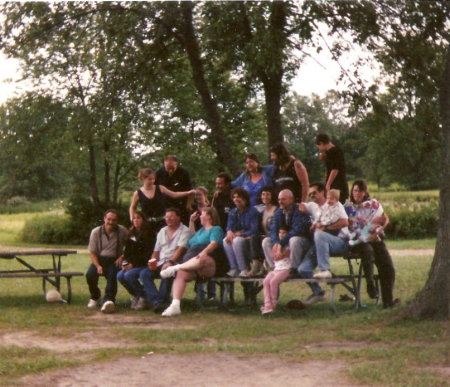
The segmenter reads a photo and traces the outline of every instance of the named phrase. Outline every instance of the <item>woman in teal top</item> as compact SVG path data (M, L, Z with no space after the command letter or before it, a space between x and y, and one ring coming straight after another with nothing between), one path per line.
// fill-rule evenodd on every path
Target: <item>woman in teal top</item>
M209 207L202 209L201 215L194 213L191 217L191 222L193 225L196 217L200 217L202 227L189 239L188 248L182 259L182 264L170 266L159 273L162 278L175 277L172 288L172 293L173 299L171 304L161 315L168 317L177 315L181 313L180 302L185 290L187 282L197 279L206 279L216 276L220 276L227 272L228 266L222 247L222 241L224 237L223 231L219 225L220 223L217 211L213 208Z

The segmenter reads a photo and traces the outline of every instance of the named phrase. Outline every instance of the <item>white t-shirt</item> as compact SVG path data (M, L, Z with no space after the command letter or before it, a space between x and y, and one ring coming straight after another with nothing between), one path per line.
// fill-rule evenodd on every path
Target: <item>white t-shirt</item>
M166 262L170 260L173 254L178 247L187 247L188 242L191 235L189 228L183 224L180 224L178 228L172 236L172 238L168 239L167 231L168 227L166 226L161 229L158 234L155 246L154 251L159 251L159 255L158 266L162 265Z

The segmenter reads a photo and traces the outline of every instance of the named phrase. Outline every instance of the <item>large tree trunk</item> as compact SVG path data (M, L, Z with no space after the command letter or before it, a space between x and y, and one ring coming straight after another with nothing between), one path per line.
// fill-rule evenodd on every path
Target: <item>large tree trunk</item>
M190 2L182 2L181 6L183 18L183 40L192 70L193 81L200 96L202 105L205 112L205 120L211 130L214 150L216 152L218 161L227 167L233 175L240 171L240 167L235 158L230 145L226 137L222 126L220 114L216 102L213 98L207 84L199 47L195 34L192 18L192 12L194 4Z
M450 68L450 45L447 50L447 57L440 90L440 102L442 129L442 154L440 199L438 233L435 253L428 279L424 287L409 306L407 312L414 317L423 318L450 319L450 177Z

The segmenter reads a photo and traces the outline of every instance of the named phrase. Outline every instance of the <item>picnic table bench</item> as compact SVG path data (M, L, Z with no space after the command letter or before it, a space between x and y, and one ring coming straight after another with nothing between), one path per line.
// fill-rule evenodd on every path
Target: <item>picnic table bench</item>
M72 294L71 279L76 276L82 276L85 274L81 272L62 272L62 258L71 254L77 254L76 250L59 249L45 250L40 250L1 251L0 252L0 258L5 259L16 260L27 269L0 270L0 278L42 278L42 287L44 298L46 294L46 287L48 283L55 287L60 293L61 289L61 277L66 278L67 296L66 302L71 303ZM52 266L48 268L37 268L29 262L29 258L35 257L38 256L52 256Z
M333 312L336 312L335 293L335 289L337 285L341 285L350 293L353 300L354 309L357 310L362 307L360 293L361 285L363 278L363 269L361 263L361 258L359 255L349 252L341 258L347 261L348 273L342 274L333 274L333 277L329 279L300 278L295 276L290 276L285 282L313 283L326 284L329 288L329 294L328 298L330 306ZM263 289L262 281L265 279L261 277L250 277L245 278L235 277L213 277L211 280L219 286L220 290L219 304L222 308L228 305L235 305L234 292L236 283L248 284L244 288L245 302L250 305L257 306L257 294ZM379 279L377 274L374 278L377 290L379 295ZM201 294L197 293L197 301L201 306ZM354 264L359 268L355 271ZM378 304L379 300L377 297L376 301Z

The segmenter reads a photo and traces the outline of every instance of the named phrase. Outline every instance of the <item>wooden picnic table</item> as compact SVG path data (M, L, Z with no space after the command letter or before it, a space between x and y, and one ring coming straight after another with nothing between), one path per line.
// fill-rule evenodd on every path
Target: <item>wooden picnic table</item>
M46 286L48 282L60 292L61 288L61 277L66 278L67 284L67 302L70 303L72 294L70 281L73 276L83 276L82 272L62 272L62 258L72 254L76 254L77 250L61 249L31 249L29 250L18 250L0 251L0 258L3 259L17 260L25 269L0 270L0 278L42 278L42 286L44 298L46 294ZM51 256L51 267L39 268L32 261L33 258L38 256Z

